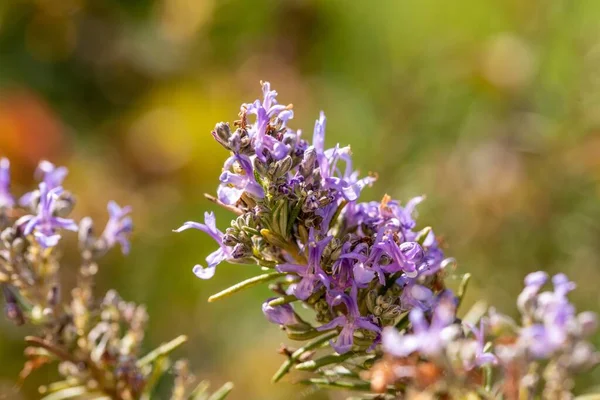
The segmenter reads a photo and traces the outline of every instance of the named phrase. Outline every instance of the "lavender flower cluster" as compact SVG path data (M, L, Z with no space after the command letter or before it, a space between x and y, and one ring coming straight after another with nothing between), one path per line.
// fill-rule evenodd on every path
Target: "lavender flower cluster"
M35 335L24 337L28 347L24 350L27 359L18 383L23 384L28 375L47 364L56 362L62 380L40 387L39 392L46 400L69 399L115 399L119 400L148 399L155 393L158 381L170 368L169 354L187 340L183 335L143 355L142 348L148 317L144 306L125 301L112 289L101 298L94 297L94 278L99 269L97 261L118 243L125 254L129 251L129 236L132 231L131 207L119 207L114 201L108 204L109 221L100 235L95 234L93 220L87 217L76 223L70 216L75 204L75 197L61 186L69 171L45 160L40 163L35 175L40 181L37 189L15 199L10 189L10 163L3 157L0 162L0 285L5 301L6 317L18 325L29 324L35 328ZM60 244L66 231L77 231L81 261L75 285L66 296L60 280L61 261ZM171 396L173 400L208 398L205 384L197 386L186 360L179 360L173 367L176 376ZM212 400L223 399L231 389L230 384L213 394Z
M175 232L194 228L209 234L219 247L206 258L206 265L195 265L193 272L201 279L210 279L221 262L259 265L265 272L212 296L210 302L262 282L268 282L275 295L264 302L262 309L268 321L280 325L291 340L312 340L298 349L282 348L286 360L274 377L276 382L292 368L322 375L302 381L307 384L377 392L381 398L402 398L425 392L445 398L463 398L466 392L484 398L522 399L543 390L544 398L560 398L571 390L572 374L597 363L598 356L586 339L595 328L595 316L590 313L577 314L565 295L575 286L562 275L554 276L555 292L539 292L547 276L540 272L528 276L518 305L524 317L521 326L492 310L469 321L460 321L456 315L469 275L465 276L457 294L446 287L446 278L455 272L455 260L445 256L431 227L417 229L414 210L424 197L416 197L404 204L385 196L381 202L359 202L361 191L375 181L375 176L362 177L353 167L350 146L325 148L326 117L322 112L316 121L311 141L288 125L293 118L292 106L277 103L277 92L266 82L262 84L263 98L241 106L240 119L232 124L218 123L211 135L231 154L224 164L216 197L206 196L238 216L224 232L217 228L213 213L205 213L204 223L187 222ZM310 318L299 316L301 308L310 310Z

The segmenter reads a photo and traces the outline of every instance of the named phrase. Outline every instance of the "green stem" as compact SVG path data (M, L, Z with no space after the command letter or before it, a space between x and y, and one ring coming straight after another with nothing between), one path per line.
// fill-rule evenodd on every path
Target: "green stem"
M304 346L297 350L283 363L279 369L272 378L272 382L275 383L279 381L285 374L287 374L295 362L306 352L316 348L332 339L338 335L338 331L332 331L308 343Z
M209 297L208 302L212 302L229 296L244 289L254 286L260 283L270 281L286 275L285 273L274 272L256 276L241 282L226 289Z
M344 354L331 354L315 360L310 360L299 364L295 366L295 369L305 371L313 371L324 366L340 363L355 355L355 353L349 352Z

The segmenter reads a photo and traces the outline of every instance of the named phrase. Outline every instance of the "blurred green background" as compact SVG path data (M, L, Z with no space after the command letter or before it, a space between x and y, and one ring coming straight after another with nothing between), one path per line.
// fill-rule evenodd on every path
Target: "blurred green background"
M172 233L185 219L202 220L203 211L215 209L201 194L214 192L226 152L213 142L209 132L216 122L236 120L240 103L251 101L260 95L259 79L271 81L282 103L294 102L296 117L292 125L310 135L319 110L324 109L328 117L327 143L351 144L360 171L379 173L379 182L364 192L366 200L379 200L386 192L403 200L426 192L429 200L420 207L420 226L431 225L447 244L447 254L458 258L460 271L472 271L475 280L468 301L482 298L511 314L525 273L538 269L567 272L579 287L572 297L580 308L598 310L600 267L600 2L596 0L396 0L372 2L356 0L126 0L0 0L0 154L12 158L16 191L23 192L39 159L44 158L71 168L65 186L78 195L77 216L91 215L103 224L107 200L133 205L136 228L131 255L124 259L117 250L106 258L99 277L98 294L115 287L125 299L147 304L151 315L148 348L183 333L192 339L178 354L189 358L197 374L218 385L229 379L237 383L232 399L336 399L321 391L268 382L282 359L275 351L285 336L263 319L260 304L268 292L259 287L209 306L207 296L257 272L251 267L223 265L211 281L196 280L190 269L214 248L214 243L200 232ZM19 396L10 391L22 366L23 332L2 320L0 327L0 392L11 398L36 399L36 386L52 375L52 367L35 372ZM600 380L600 370L581 380L582 388ZM229 214L216 210L220 228L227 227ZM76 257L67 257L66 268L76 269Z

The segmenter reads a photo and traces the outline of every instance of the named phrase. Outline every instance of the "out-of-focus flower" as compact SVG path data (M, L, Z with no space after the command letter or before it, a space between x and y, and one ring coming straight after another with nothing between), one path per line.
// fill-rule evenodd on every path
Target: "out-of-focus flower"
M48 189L47 184L43 182L39 184L40 199L37 215L28 215L23 217L18 221L18 225L23 227L23 233L26 235L33 233L38 242L42 247L46 248L55 246L59 241L61 236L56 232L60 229L78 231L78 226L73 220L54 216L54 207L59 196L63 191L62 187L56 187L51 190Z
M37 179L45 184L48 190L50 191L61 186L68 173L68 169L65 167L57 167L49 161L44 160L39 163L35 173ZM32 206L32 201L35 197L37 191L32 191L23 195L19 200L19 204L24 207Z
M10 163L8 159L2 158L0 161L0 210L4 208L11 208L14 204L14 199L10 191Z
M128 239L133 229L132 219L128 215L131 211L131 206L120 207L116 202L112 201L108 203L109 220L103 232L101 238L105 243L108 248L112 248L116 243L120 244L123 254L128 254L130 249L129 239Z
M441 299L439 303L433 312L432 318L430 323L426 320L424 311L419 308L415 308L411 311L409 316L413 332L412 334L400 334L395 328L386 328L383 333L382 341L384 350L390 354L399 357L406 357L415 352L431 357L438 356L448 343L458 335L457 326L452 325L455 319L455 305L452 299L446 297Z

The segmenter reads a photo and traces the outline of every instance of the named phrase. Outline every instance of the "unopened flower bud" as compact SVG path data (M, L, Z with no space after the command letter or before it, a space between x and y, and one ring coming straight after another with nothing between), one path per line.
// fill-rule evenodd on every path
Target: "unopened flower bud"
M226 148L229 148L229 139L231 135L229 124L224 122L220 122L216 124L215 129L211 133L215 140L219 143Z
M72 211L75 206L76 201L73 195L69 192L63 192L56 203L54 209L54 214L58 217L67 217Z
M269 306L269 302L275 298L270 298L263 303L262 308L263 313L270 322L281 325L294 325L298 323L298 321L295 315L293 308L290 304L285 304L278 306Z

